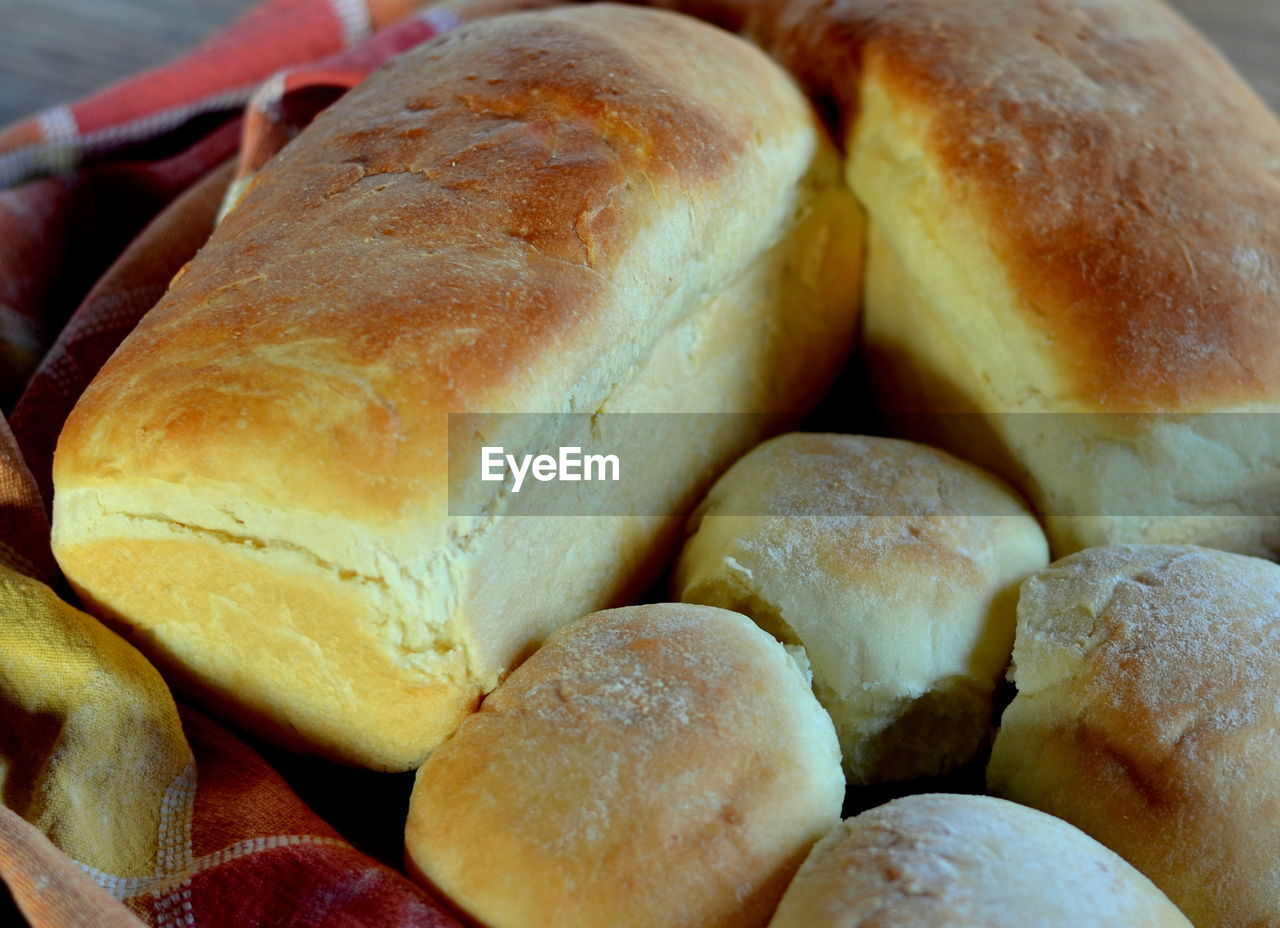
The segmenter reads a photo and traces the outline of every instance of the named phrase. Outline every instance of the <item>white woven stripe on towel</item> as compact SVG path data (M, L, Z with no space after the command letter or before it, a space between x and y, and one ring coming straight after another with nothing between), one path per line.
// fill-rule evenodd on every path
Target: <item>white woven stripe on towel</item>
M330 5L341 26L343 33L344 47L350 47L363 41L372 33L372 25L369 11L364 0L329 0Z

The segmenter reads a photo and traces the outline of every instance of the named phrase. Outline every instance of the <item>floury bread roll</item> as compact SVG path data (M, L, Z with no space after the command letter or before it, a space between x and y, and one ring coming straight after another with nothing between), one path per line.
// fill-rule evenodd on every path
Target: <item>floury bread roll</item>
M991 791L1067 819L1122 855L1168 894L1198 927L1280 926L1280 566L1258 559L1194 547L1132 546L1086 550L1031 577L1022 587L1014 661L1018 694L1005 712L987 773Z
M813 668L815 692L836 723L849 782L863 784L944 773L972 758L992 728L992 696L1012 651L1017 585L1048 562L1047 545L1040 527L1009 488L990 475L943 452L904 441L859 436L793 433L768 441L740 460L718 481L691 521L692 532L678 561L674 585L679 599L742 611L784 642L804 645Z
M473 515L448 515L455 492L448 473L448 412L567 414L506 417L485 438L504 448L588 446L600 412L801 412L825 387L849 349L855 324L861 218L807 102L779 68L741 39L674 13L604 5L501 17L466 27L399 58L333 106L263 171L204 248L85 392L62 433L55 461L54 548L67 576L93 610L117 622L184 685L267 737L352 762L395 770L415 766L510 669L560 623L635 595L663 566L687 511L717 472L759 439L760 421L744 416L707 417L692 435L676 416L657 417L668 431L621 427L611 451L641 475L627 506L593 518L501 518L516 500L509 481L467 484L485 495Z
M803 662L740 614L701 606L659 603L592 614L565 627L513 673L418 771L405 836L410 873L437 888L477 922L492 928L650 928L656 926L747 928L764 925L814 840L838 823L844 788L836 739L830 720L811 694Z
M867 211L869 224L864 345L879 403L902 435L928 441L989 467L1016 485L1042 514L1057 557L1090 545L1126 542L1195 543L1263 556L1280 556L1280 208L1280 123L1219 53L1161 0L671 0L664 4L713 16L759 40L841 119L851 183Z
M1146 878L1117 855L1065 822L1017 804L982 796L931 794L905 797L847 820L816 844L783 899L769 928L956 928L963 925L1002 928L1192 928L1184 915Z

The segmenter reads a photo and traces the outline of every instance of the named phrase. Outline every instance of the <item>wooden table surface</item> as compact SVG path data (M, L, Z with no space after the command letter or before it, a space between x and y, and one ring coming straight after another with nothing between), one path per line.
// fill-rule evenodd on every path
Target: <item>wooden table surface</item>
M110 81L168 59L223 26L253 4L255 0L0 0L0 125L43 107L70 100ZM1263 95L1275 110L1280 111L1280 0L1170 0L1209 35Z

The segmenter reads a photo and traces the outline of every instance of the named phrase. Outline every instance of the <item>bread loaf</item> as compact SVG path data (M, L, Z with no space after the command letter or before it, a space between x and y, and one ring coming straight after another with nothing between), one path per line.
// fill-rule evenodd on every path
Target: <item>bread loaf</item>
M830 720L810 692L807 673L791 654L740 614L701 606L659 604L612 610L587 616L567 626L510 676L418 771L405 838L410 872L440 890L474 920L491 928L649 928L655 926L747 928L764 925L811 844L839 820L843 789L837 742Z
M61 434L54 467L54 550L67 576L93 610L114 621L188 688L267 737L355 763L396 770L415 766L511 667L563 621L631 596L651 580L671 548L682 516L716 472L761 437L754 418L717 416L692 434L671 426L656 436L625 429L612 449L642 475L629 510L593 518L501 518L513 499L508 484L478 484L488 494L478 515L449 516L448 412L562 414L555 432L538 416L505 419L492 444L585 444L600 412L798 412L819 395L848 352L855 323L861 218L808 104L780 69L742 40L677 14L604 5L495 18L458 30L393 62L326 112L258 176L244 198L86 391Z
M1280 409L1280 264L1270 257L1280 253L1280 125L1219 54L1167 7L1151 0L1091 0L1068 3L924 1L896 7L868 47L848 176L871 216L865 345L879 401L906 434L933 441L996 469L1021 487L1043 515L1056 557L1092 545L1137 542L1199 543L1261 555L1280 553L1280 433L1271 414Z
M815 692L836 723L849 782L861 784L945 774L974 757L992 729L992 697L1012 651L1017 586L1047 562L1047 545L1039 525L1009 488L990 475L943 452L904 441L856 436L794 433L768 441L738 461L715 485L690 522L694 530L680 556L674 578L679 599L742 611L783 641L804 646L813 667Z
M672 0L670 5L717 19L758 39L825 104L841 126L850 180L869 218L864 349L878 401L898 434L938 445L992 469L1019 488L1043 516L1056 557L1090 545L1129 542L1194 543L1262 556L1280 556L1280 228L1280 123L1219 53L1161 0Z
M1130 546L1084 550L1027 579L1021 591L1014 661L1018 694L1004 714L987 773L991 791L1066 819L1118 852L1168 894L1199 928L1280 924L1280 575L1280 566L1258 559L1195 547Z
M782 900L769 928L956 928L961 925L994 928L1190 928L1190 923L1158 889L1117 855L1063 821L1013 803L982 796L929 794L910 796L870 810L842 823L815 846Z

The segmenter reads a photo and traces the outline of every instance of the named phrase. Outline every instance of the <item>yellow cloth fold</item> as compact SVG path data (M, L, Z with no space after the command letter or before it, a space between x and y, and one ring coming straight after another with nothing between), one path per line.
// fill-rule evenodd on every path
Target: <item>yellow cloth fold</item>
M159 674L134 648L95 619L63 602L46 585L0 566L0 800L44 832L66 855L114 877L140 877L153 875L168 843L165 836L189 809L178 808L192 789L192 759L173 700Z

